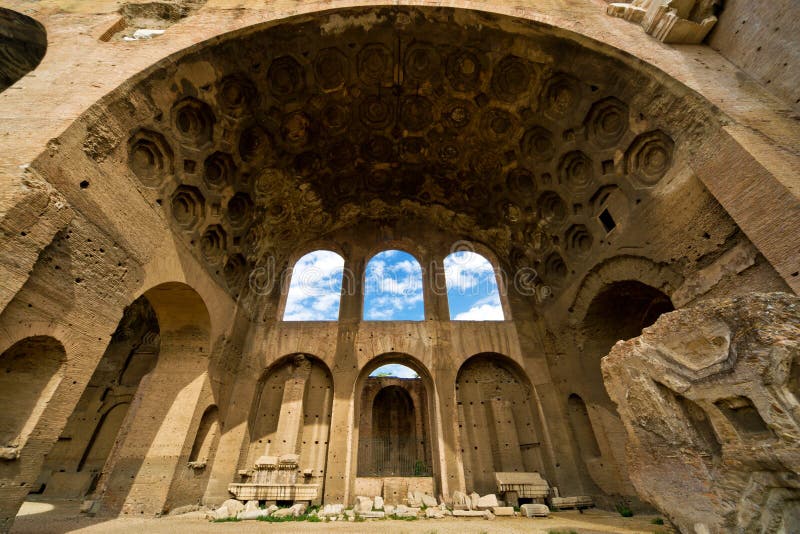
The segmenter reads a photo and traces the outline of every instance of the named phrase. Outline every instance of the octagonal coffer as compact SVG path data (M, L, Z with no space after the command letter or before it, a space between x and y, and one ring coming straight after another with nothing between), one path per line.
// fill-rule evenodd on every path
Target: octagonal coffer
M213 130L216 119L210 106L204 102L192 97L187 97L177 102L173 108L172 113L173 125L179 136L185 143L198 147L202 147L210 143L213 139Z
M259 103L259 95L254 83L247 77L241 74L225 76L217 85L217 101L221 110L225 113L231 116L236 117L242 116L248 112L257 108Z
M591 249L593 242L593 237L589 229L584 224L574 224L566 231L564 241L567 251L574 256L585 256Z
M599 148L607 148L614 147L627 132L629 125L629 111L627 106L617 98L609 97L593 104L584 122L588 139Z
M145 186L156 187L162 184L165 178L173 173L174 158L172 149L164 136L159 133L145 129L141 129L130 138L129 145L129 166Z
M216 224L206 228L201 238L200 245L201 252L206 261L213 264L219 263L227 248L227 242L228 236L222 225Z
M243 192L238 192L228 202L226 214L232 228L236 230L241 230L247 227L251 221L254 208L254 204L249 195Z
M221 189L232 183L236 170L235 164L232 157L228 154L223 152L215 152L205 160L203 178L205 183L209 189Z
M170 204L172 215L176 223L182 228L188 230L194 229L203 218L205 213L205 198L199 189L195 187L187 185L181 185L173 193Z
M636 184L647 187L655 185L668 171L672 163L674 144L673 140L662 131L652 131L640 135L633 140L625 155L626 169L628 174Z

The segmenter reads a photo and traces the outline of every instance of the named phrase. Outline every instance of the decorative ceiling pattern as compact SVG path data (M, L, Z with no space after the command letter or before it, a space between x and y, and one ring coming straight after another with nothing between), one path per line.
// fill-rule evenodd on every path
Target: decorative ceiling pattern
M145 186L160 190L171 223L219 279L237 295L249 269L271 255L283 259L303 243L365 220L385 222L415 216L451 233L486 243L511 268L530 266L540 274L537 282L558 289L571 271L596 249L618 222L607 207L613 198L617 215L642 199L671 167L675 149L671 136L655 127L628 103L648 84L643 76L621 70L618 62L529 24L503 30L510 22L470 12L386 8L327 15L263 30L205 47L165 67L136 87L143 95L146 119L131 129L126 155L129 167Z

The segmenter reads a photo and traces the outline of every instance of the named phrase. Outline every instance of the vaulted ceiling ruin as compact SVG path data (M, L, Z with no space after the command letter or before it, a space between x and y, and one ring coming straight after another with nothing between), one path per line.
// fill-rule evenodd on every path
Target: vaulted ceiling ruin
M112 158L128 166L146 188L153 189L175 230L227 287L236 292L250 267L270 256L283 258L298 245L362 221L391 221L414 216L453 234L485 243L511 268L532 267L540 274L538 282L557 288L588 257L606 244L605 237L617 219L647 201L653 187L668 173L676 160L677 140L703 128L695 113L691 119L682 102L649 73L644 75L612 56L591 50L538 25L470 12L386 8L345 12L254 31L197 50L175 61L164 63L108 108L127 110L129 138L115 149ZM97 160L106 158L102 124L88 127L87 152Z

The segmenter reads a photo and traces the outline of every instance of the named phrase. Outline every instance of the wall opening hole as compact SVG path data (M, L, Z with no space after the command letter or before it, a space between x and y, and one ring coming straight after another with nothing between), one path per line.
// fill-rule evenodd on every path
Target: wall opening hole
M604 209L599 216L600 221L607 233L611 232L616 226L616 223L614 219L608 209Z

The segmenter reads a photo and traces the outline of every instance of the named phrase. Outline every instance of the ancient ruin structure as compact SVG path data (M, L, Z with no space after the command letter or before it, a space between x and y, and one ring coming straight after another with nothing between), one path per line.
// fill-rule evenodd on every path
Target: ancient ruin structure
M543 500L561 496L554 506L657 508L685 532L787 531L797 524L798 304L800 285L800 44L795 31L800 13L796 2L637 1L621 5L592 0L410 2L195 0L111 0L99 2L5 0L0 15L0 529L8 530L24 500L73 499L89 514L153 516L196 504L242 511L232 497L272 504L325 504L335 515L354 505L372 514L376 495L391 507L445 501L465 517L506 508L488 494L527 505L525 515L547 515ZM365 305L381 253L408 254L407 271L418 283L412 320L392 320ZM487 261L497 303L453 312L452 260L466 250ZM310 287L294 267L319 250L330 255L323 279L336 287L325 320L315 319L289 300L290 287ZM407 366L416 379L373 375L387 363Z
M610 395L618 406L628 434L628 463L631 479L641 495L667 512L683 532L793 532L800 524L800 448L796 442L800 431L799 377L800 355L800 300L796 296L757 294L729 299L709 301L662 317L639 338L617 344L602 364Z

